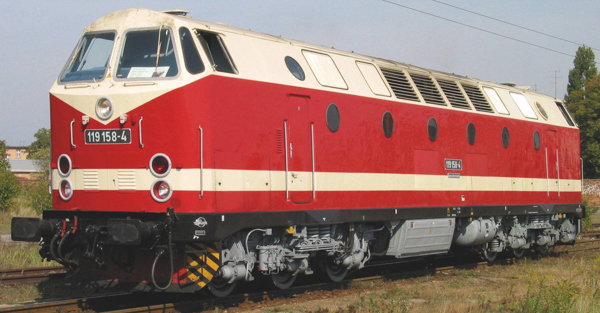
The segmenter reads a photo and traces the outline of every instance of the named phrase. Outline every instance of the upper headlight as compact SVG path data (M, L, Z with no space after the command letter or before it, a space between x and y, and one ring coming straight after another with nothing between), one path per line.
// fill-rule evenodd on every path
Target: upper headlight
M103 120L107 120L108 119L112 116L113 112L113 105L111 101L109 99L105 98L100 98L96 104L96 113L99 118Z

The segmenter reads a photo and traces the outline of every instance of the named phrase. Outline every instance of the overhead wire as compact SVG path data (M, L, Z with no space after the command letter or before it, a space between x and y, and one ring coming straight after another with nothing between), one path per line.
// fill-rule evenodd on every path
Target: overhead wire
M443 20L457 24L474 29L491 34L507 39L535 47L549 51L567 56L575 58L575 55L574 55L557 50L529 42L519 39L508 36L495 32L478 27L464 23L441 16L420 10L404 5L388 0L381 0L384 2L397 6L423 14L438 18Z
M585 46L594 50L599 51L600 50L593 47L589 46L556 36L539 31L519 25L509 22L496 18L476 12L463 8L441 1L437 0L431 0L434 2L441 4L460 10L473 14L480 16L496 21L519 28L549 37L566 42L574 44L580 46Z

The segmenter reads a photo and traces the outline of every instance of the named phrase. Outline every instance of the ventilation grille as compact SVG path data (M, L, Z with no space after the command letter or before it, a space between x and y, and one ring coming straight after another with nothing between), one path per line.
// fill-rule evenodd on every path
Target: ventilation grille
M426 103L445 106L446 105L443 99L434 83L430 77L425 75L411 73L410 75Z
M282 154L283 154L284 150L284 134L283 130L279 129L277 131L276 129L276 134L277 144L276 149L277 153Z
M464 109L471 110L471 108L460 89L456 82L448 80L437 79L438 83L452 106L452 107Z
M136 183L135 170L118 170L117 174L118 180L118 189L121 190L135 190L136 188Z
M395 94L396 98L401 99L415 101L420 101L419 99L405 75L404 72L385 68L380 68L385 78Z
M463 89L464 89L476 110L490 113L494 112L487 100L479 88L479 87L471 85L462 84Z
M84 169L83 172L83 184L84 190L99 190L99 179L98 170L94 170Z

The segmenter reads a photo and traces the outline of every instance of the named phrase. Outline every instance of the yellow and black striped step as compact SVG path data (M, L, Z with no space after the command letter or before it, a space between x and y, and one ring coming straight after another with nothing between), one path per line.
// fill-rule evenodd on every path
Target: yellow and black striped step
M204 288L213 278L216 274L221 264L219 251L214 247L210 245L191 243L187 243L186 248L187 262L186 266L188 279L192 282L197 284L200 288Z

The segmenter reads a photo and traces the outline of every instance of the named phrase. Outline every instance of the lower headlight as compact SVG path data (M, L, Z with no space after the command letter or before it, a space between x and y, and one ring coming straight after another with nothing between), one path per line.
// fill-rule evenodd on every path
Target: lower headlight
M154 200L158 202L165 202L170 199L171 196L173 191L171 185L165 180L156 180L152 185L151 190L151 194Z
M61 198L65 201L66 201L70 200L73 194L73 190L71 182L67 179L62 179L59 185L59 194Z

